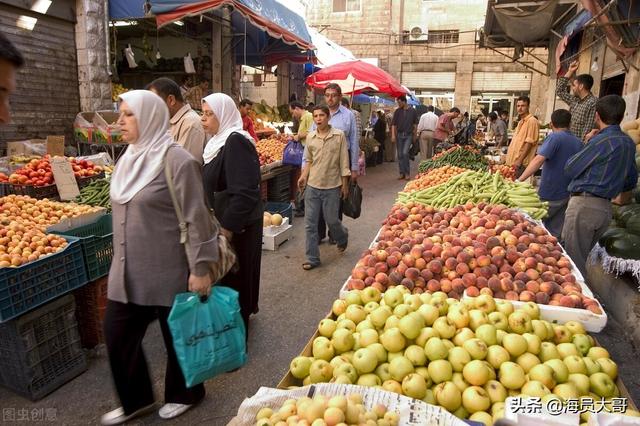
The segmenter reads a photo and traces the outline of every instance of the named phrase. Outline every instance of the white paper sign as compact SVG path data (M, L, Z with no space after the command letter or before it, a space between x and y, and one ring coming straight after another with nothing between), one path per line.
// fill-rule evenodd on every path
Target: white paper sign
M51 161L51 165L56 184L61 200L72 200L81 194L76 180L72 166L66 158L62 157L54 157Z

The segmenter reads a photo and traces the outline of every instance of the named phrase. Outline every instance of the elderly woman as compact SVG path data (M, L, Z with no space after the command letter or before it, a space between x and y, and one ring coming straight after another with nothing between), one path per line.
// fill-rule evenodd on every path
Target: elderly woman
M105 338L115 388L122 406L102 416L101 421L104 425L121 424L154 408L154 397L142 343L148 325L155 319L159 320L167 354L165 381L165 404L159 411L160 417L167 419L176 417L204 398L206 388L201 384L188 388L175 354L172 337L166 322L176 294L189 291L208 296L212 286L208 265L218 257L217 224L211 221L205 201L199 164L188 152L174 142L169 133L169 111L161 98L149 91L135 90L121 95L119 124L123 140L130 145L117 164L112 178L110 192L113 211L114 256L109 275L108 298L104 323ZM177 198L188 226L188 242L184 247L180 242L180 230L165 176L165 164L171 172Z
M203 112L202 123L206 133L212 136L205 146L203 175L205 192L221 226L221 232L229 239L236 252L239 269L235 272L231 272L219 281L223 284L238 291L241 313L248 333L250 315L258 311L263 221L263 207L260 195L260 186L261 178L259 160L254 139L243 128L242 119L233 100L225 94L215 93L203 99L202 108Z

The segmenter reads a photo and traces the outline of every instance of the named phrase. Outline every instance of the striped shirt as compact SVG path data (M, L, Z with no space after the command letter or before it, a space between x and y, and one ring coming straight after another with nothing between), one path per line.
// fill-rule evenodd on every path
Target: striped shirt
M603 198L612 199L622 192L630 191L637 185L638 175L635 160L635 145L632 139L622 132L619 125L610 125L604 129L590 140L582 150L570 158L565 167L565 174L571 181L568 188L569 192L586 192Z
M581 99L575 96L570 93L570 80L565 77L560 77L557 84L556 95L566 103L568 104L572 115L570 125L570 131L580 139L583 140L585 135L595 128L595 115L597 98L591 93Z

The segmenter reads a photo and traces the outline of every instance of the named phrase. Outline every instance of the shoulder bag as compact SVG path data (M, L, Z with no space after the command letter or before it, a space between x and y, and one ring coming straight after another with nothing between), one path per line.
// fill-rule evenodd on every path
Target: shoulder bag
M218 260L209 264L209 274L214 284L224 277L230 271L237 267L236 261L237 257L230 243L225 236L219 233L219 226L217 220L213 214L213 211L209 210L209 219L212 223L214 232L218 232L217 236L218 250ZM188 259L189 254L186 249L186 245L188 241L188 225L184 218L183 214L178 202L172 175L168 162L165 161L165 165L164 170L168 188L179 224L180 234L180 243L184 245Z

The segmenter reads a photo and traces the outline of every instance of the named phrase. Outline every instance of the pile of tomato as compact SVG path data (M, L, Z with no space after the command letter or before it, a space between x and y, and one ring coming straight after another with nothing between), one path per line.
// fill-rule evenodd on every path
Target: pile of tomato
M48 155L40 159L33 159L23 167L8 176L4 173L0 173L0 182L7 182L13 184L17 184L35 186L39 187L49 185L55 182L51 167L50 157ZM85 177L90 177L99 174L102 170L100 166L95 166L91 161L81 160L71 157L67 158L71 165L77 179Z

